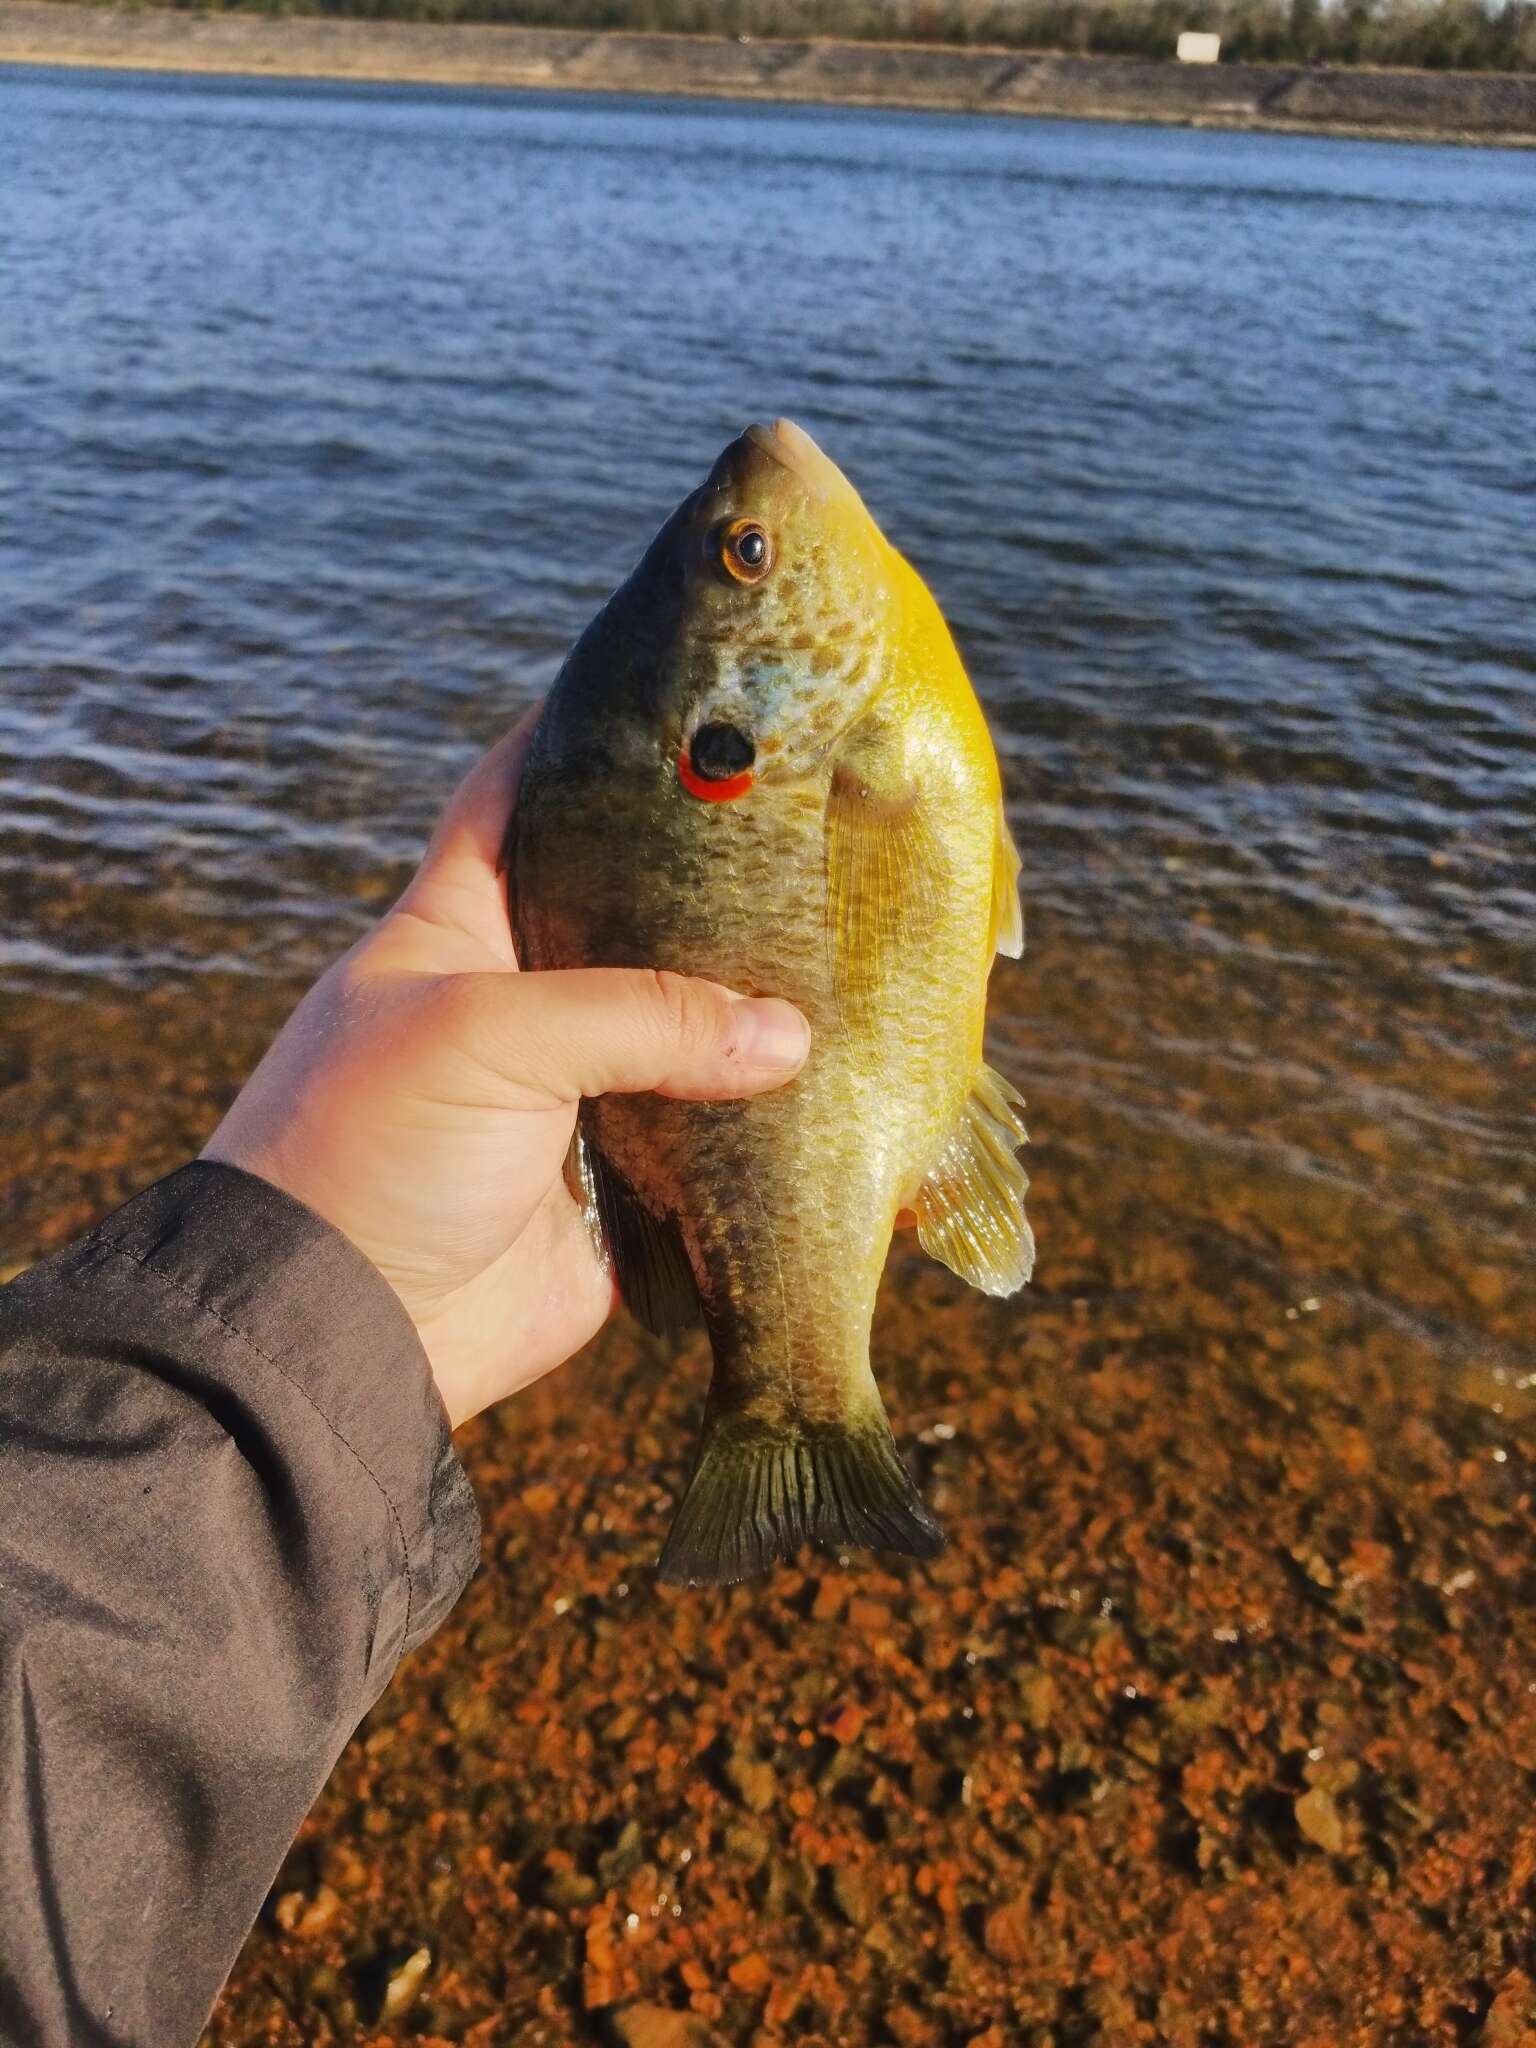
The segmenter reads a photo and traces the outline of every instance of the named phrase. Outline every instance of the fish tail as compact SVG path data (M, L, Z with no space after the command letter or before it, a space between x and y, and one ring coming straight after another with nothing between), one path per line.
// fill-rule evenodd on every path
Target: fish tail
M827 1423L771 1422L747 1416L719 1415L709 1421L692 1477L669 1533L657 1568L662 1581L680 1584L729 1584L747 1578L794 1554L804 1542L884 1549L921 1557L934 1556L945 1544L942 1529L924 1504L894 1442L883 1414Z

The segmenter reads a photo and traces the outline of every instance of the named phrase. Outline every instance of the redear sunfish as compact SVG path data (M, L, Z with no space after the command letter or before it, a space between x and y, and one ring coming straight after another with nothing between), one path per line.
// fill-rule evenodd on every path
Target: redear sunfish
M1020 953L1019 860L1004 819L999 771L986 723L938 605L839 470L801 429L786 421L748 428L671 517L569 654L538 721L509 835L514 932L526 967L606 965L669 969L796 1002L812 1026L812 1054L795 1082L750 1100L701 1103L618 1094L582 1104L570 1176L632 1312L657 1332L704 1321L714 1365L695 1465L659 1562L672 1582L735 1582L812 1541L933 1555L944 1541L896 1449L868 1356L877 1287L898 1215L914 1211L923 1247L979 1289L1006 1296L1031 1273L1019 1095L983 1063L984 1000L993 953Z

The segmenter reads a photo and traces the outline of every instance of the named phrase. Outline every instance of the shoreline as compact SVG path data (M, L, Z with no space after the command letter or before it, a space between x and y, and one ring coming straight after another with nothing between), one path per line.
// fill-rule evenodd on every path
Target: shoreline
M65 0L0 0L0 66L39 66L661 96L994 114L1510 147L1536 147L1536 76L1228 64L1206 67L1161 60L1069 56L978 46L820 41L741 41L725 37L233 14L203 14L72 5Z

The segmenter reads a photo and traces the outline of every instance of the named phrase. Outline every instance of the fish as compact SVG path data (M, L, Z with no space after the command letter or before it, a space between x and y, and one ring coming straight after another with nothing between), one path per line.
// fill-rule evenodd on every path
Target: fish
M620 1094L583 1101L567 1175L632 1314L658 1334L704 1323L714 1360L696 1457L658 1561L662 1581L703 1585L739 1582L812 1543L934 1556L945 1540L897 1448L869 1358L873 1308L895 1226L915 1215L919 1244L968 1283L996 1297L1014 1293L1032 1272L1021 1096L983 1057L987 984L994 955L1022 952L1019 864L988 724L938 604L841 471L803 429L783 419L747 427L664 523L637 566L572 646L536 722L505 849L514 937L524 967L618 966L668 970L795 1002L811 1024L812 1052L795 1081L747 1101L699 1102Z

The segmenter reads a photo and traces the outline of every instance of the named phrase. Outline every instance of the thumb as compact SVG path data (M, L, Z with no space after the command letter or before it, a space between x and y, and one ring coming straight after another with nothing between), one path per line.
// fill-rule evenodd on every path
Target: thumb
M810 1049L810 1029L795 1006L776 998L747 998L710 981L643 969L577 969L509 974L477 974L454 977L455 1001L465 1004L463 1043L472 1056L510 1083L551 1104L612 1092L652 1091L685 1099L712 1100L753 1094L783 1085L801 1070Z

